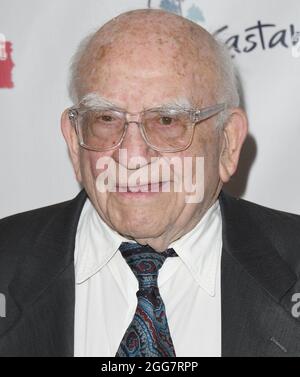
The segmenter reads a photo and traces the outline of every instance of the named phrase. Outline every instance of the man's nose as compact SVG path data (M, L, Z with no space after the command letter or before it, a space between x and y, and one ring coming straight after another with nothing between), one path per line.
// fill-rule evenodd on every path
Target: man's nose
M150 158L154 151L148 146L144 139L138 122L132 121L127 123L127 127L125 135L123 140L119 148L119 149L126 150L127 154L127 164L126 169L135 169L137 168L136 164L137 158L141 158L141 161L145 161L144 164L149 163ZM115 157L118 162L120 162L117 156L118 152Z

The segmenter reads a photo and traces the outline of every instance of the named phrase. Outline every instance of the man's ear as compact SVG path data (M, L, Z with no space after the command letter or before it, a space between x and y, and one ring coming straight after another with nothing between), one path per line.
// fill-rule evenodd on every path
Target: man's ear
M248 129L248 122L246 114L241 108L234 108L230 110L230 114L229 118L224 127L223 132L223 140L219 163L219 170L220 178L223 183L228 182L233 174L234 174L237 168L241 150L243 144L247 135Z
M80 146L79 146L77 137L76 132L68 117L68 110L65 110L62 115L61 118L61 128L63 135L68 147L69 153L77 180L80 183L82 179L81 175L80 166Z

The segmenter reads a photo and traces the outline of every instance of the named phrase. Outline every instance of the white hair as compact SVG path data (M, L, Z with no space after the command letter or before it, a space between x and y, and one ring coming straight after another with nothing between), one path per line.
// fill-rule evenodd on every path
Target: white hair
M218 78L216 98L217 103L226 103L226 108L217 116L216 127L221 129L225 125L229 117L229 109L233 107L237 107L240 105L239 84L239 78L237 69L231 57L228 47L220 40L214 37L215 45L214 53L216 57L216 62ZM81 60L86 53L90 43L96 33L93 32L82 40L72 58L70 68L68 89L70 98L75 105L82 99L79 96L79 92L81 85L82 78L80 74L80 66Z
M227 45L217 38L213 37L216 43L216 47L215 54L217 61L219 78L218 87L216 95L216 100L221 103L226 103L226 109L219 114L217 122L217 127L224 127L229 117L229 109L235 107L240 107L240 85L239 76L237 68L234 63Z
M80 62L83 57L87 52L88 47L94 36L96 32L92 32L83 39L80 43L77 49L72 57L70 66L68 84L68 90L69 96L73 103L73 104L77 104L81 99L79 96L79 91L81 84L82 78L80 74Z

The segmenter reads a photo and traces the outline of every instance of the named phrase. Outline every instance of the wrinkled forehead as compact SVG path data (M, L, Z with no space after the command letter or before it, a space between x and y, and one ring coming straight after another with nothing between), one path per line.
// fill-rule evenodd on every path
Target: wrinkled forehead
M182 90L178 95L197 97L199 91L199 96L212 96L215 92L217 67L214 50L214 42L212 37L205 31L196 25L186 20L166 16L162 18L141 18L133 21L124 19L119 22L112 21L104 26L95 36L91 42L80 64L80 69L82 95L91 92L98 91L111 85L119 86L136 87L150 86L155 90L160 91L161 86L166 85L169 89Z

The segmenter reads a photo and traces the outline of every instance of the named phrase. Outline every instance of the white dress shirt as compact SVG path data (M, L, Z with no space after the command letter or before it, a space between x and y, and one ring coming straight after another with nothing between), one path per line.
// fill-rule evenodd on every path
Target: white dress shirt
M102 220L88 198L80 217L77 231L75 249L75 275L76 283L74 356L109 357L115 356L121 341L134 315L137 305L138 281L118 249L121 243L130 241L113 230ZM170 331L177 357L221 356L221 300L220 273L222 242L222 221L218 200L206 213L199 223L188 233L170 245L177 253L179 257L167 258L159 271L158 280L159 291L164 302Z

